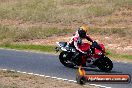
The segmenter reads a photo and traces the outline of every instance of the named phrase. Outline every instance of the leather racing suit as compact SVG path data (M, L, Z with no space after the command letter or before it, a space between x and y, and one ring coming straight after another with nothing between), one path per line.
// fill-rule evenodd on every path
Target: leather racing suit
M77 50L82 53L86 53L79 48L79 47L82 43L82 39L84 39L84 38L81 38L78 33L78 31L76 31L74 35L69 42L69 46L73 47ZM85 39L89 40L87 41L93 42L93 41L87 34L85 38Z
M77 30L69 42L69 46L75 48L77 51L76 55L74 55L73 60L74 61L78 60L75 58L79 56L80 58L82 55L88 53L83 51L78 47L82 44L82 40L84 39L87 39L88 41L93 42L93 41L87 34L85 38L81 38L79 35L78 30ZM80 60L79 62L81 62Z

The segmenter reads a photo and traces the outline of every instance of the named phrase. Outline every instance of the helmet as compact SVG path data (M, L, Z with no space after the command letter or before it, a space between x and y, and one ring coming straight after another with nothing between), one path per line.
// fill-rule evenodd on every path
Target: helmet
M85 31L87 33L89 29L89 26L85 25L83 26L82 26L78 29L81 29Z
M89 29L89 27L87 26L81 26L78 31L79 35L81 38L85 38L86 36L86 34Z

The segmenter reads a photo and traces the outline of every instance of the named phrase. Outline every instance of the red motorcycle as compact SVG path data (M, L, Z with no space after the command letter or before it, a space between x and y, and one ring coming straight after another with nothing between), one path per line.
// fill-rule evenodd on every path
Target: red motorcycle
M111 60L106 56L105 48L103 44L98 44L97 42L93 42L92 45L91 45L87 43L83 43L80 47L81 50L85 52L89 52L88 53L83 55L80 57L75 57L78 59L75 59L76 61L73 60L74 56L78 54L78 53L75 48L71 47L70 48L68 44L67 46L67 42L56 42L58 46L57 48L56 46L56 51L59 52L57 51L61 51L60 56L59 54L59 59L62 64L67 67L74 68L74 67L82 65L82 66L89 67L87 66L92 65L97 67L101 70L105 72L111 71L113 67L113 64ZM93 52L95 53L92 53Z

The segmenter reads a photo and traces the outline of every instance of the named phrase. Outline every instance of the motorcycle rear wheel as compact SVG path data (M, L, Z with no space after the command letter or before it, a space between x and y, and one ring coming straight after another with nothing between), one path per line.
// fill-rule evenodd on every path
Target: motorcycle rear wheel
M69 53L64 51L60 53L59 58L60 62L65 66L70 68L74 68L75 65L70 61L70 57L68 57L68 55Z

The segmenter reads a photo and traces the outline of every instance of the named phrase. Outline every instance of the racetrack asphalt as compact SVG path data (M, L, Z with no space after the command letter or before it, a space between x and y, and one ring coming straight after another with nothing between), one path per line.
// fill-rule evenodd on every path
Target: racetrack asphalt
M22 51L10 50L0 49L0 67L1 69L16 70L24 72L40 74L47 75L53 77L57 77L71 80L75 80L77 69L73 69L64 67L59 61L58 56L58 55L47 54L43 53L29 52ZM113 62L114 66L113 70L109 73L114 74L112 73L116 74L118 73L125 74L130 74L132 77L132 63L131 63ZM132 82L128 83L130 84L98 84L100 85L109 87L114 88L132 88ZM88 68L87 71L88 74L99 74L106 73L101 71L97 68Z

